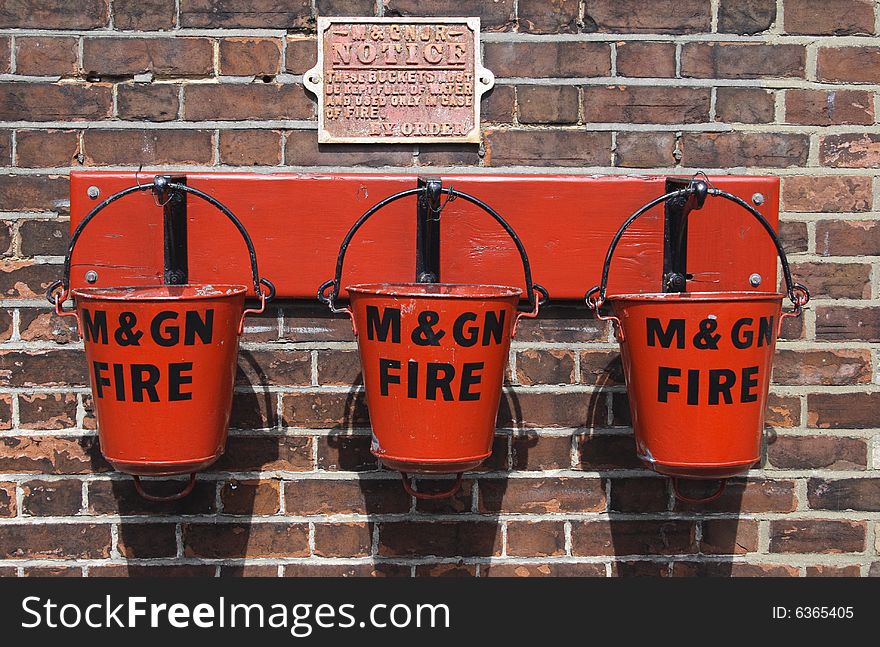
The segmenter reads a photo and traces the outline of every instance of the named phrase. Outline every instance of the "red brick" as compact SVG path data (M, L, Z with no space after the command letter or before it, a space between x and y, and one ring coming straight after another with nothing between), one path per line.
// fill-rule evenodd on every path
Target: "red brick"
M0 524L0 559L96 559L110 557L111 538L110 525L85 523L61 524L47 523L49 524Z
M811 297L816 298L839 298L866 299L871 297L871 265L858 263L815 263L792 263L792 273L804 284L809 286Z
M368 514L383 514L404 513L409 511L411 500L401 486L398 479L370 479L348 480L305 479L285 483L286 510L288 514L301 515Z
M696 527L694 521L674 520L665 521L645 520L632 521L614 520L602 520L598 521L580 521L572 522L572 553L577 556L610 555L667 555L693 553L697 553Z
M676 138L675 133L639 132L619 132L616 139L615 154L615 166L635 168L672 167L677 163L675 150Z
M633 77L671 78L675 76L675 47L674 43L642 41L619 41L617 45L617 51L616 68L618 76Z
M485 2L481 0L434 0L427 4L422 0L384 0L384 15L392 17L401 16L472 16L481 18L481 29L487 31L501 31L513 29L515 16L515 4L513 0L499 0L495 2Z
M278 39L268 38L249 38L238 37L234 38L225 38L220 41L219 58L220 74L250 76L263 75L274 76L280 72L281 58L281 44Z
M301 523L280 523L273 522L248 524L238 523L185 523L182 528L185 556L190 557L215 558L257 558L304 557L309 555L308 534L308 525Z
M114 76L140 74L149 72L158 77L207 76L213 74L213 44L211 39L198 37L123 38L113 37L86 37L83 43L83 70L89 74Z
M213 133L209 130L191 130L123 129L119 130L101 129L94 129L85 131L83 144L86 165L124 164L211 164L213 160Z
M512 521L507 523L507 554L513 556L539 557L548 556L559 556L565 554L565 539L564 524L560 522L541 521L537 522L518 522Z
M807 135L784 133L747 133L737 132L715 133L695 133L685 132L682 137L681 144L683 151L682 165L693 167L728 168L734 166L757 167L779 167L802 166L806 164L809 147Z
M580 383L594 385L621 385L625 383L620 355L617 351L580 351Z
M499 427L507 428L512 427L586 427L605 423L606 416L604 401L600 395L575 392L538 392L527 389L505 390L499 409L497 423Z
M484 65L494 73L497 78L561 78L609 76L611 69L610 47L608 43L568 41L506 41L484 43Z
M880 511L880 478L861 478L833 479L811 478L808 483L808 500L810 508L815 509L840 511L853 510L875 512Z
M681 73L683 77L712 78L746 78L803 77L805 68L805 47L801 45L785 44L773 45L761 43L714 43L694 42L684 44L682 48L681 61Z
M30 168L71 166L78 162L79 146L79 136L77 131L49 129L51 130L18 130L16 136L17 166Z
M180 0L179 7L180 26L198 28L245 28L268 29L287 29L294 30L306 28L311 24L311 9L309 0Z
M702 522L702 538L700 544L700 551L709 554L739 555L758 551L758 522L754 520L734 519L707 519Z
M315 132L311 130L294 130L287 133L285 147L285 164L292 166L362 166L371 167L394 166L410 166L414 164L413 150L411 145L343 144L318 144ZM345 322L341 327L351 329L350 322Z
M451 496L433 500L429 499L422 500L416 499L416 512L422 512L430 514L449 514L470 513L473 508L474 481L470 479L465 479L456 493ZM455 477L450 475L444 478L431 478L426 475L416 478L411 478L415 488L419 493L436 494L443 492L448 492L453 485Z
M472 577L476 576L476 564L452 563L440 563L438 564L417 564L415 574L416 577Z
M239 361L239 368L237 378L238 384L254 384L294 386L306 386L311 384L311 357L309 351L277 349L269 351L248 350L243 352L243 361Z
M107 26L109 13L107 0L83 0L73 3L66 0L29 0L25 9L17 3L3 3L0 7L0 28L72 29L89 29Z
M880 47L861 47L823 47L819 49L817 63L817 80L822 81L853 83L880 83Z
M0 37L0 73L9 73L11 68L11 38L7 37Z
M783 243L784 250L788 255L806 252L808 248L808 239L807 226L805 222L784 221L779 223L779 236Z
M585 87L583 93L584 119L589 122L656 123L699 123L708 122L711 91L707 88L689 88L630 86L619 86L599 87Z
M334 434L327 436L322 436L317 439L318 445L318 469L329 471L372 471L377 469L379 463L370 451L371 439L369 435L356 435Z
M151 121L160 122L176 120L179 112L179 85L166 83L156 84L130 83L125 83L117 85L117 114L121 119L137 121Z
M16 484L12 482L0 482L0 517L8 518L15 517L17 513Z
M220 490L220 499L224 514L249 515L270 515L278 513L280 509L280 482L276 480L232 480L223 484Z
M216 482L198 480L191 494L179 500L165 503L151 502L144 499L137 493L132 479L126 477L121 480L100 480L90 481L88 489L89 513L94 514L107 515L140 516L192 514L211 514L216 512ZM143 484L144 489L155 494L165 496L178 492L185 486L186 480L182 478L172 479L144 479Z
M376 8L374 0L316 0L315 5L316 15L321 16L373 16Z
M292 74L302 74L313 67L317 64L317 46L315 38L305 38L297 36L287 38L285 61L285 70Z
M66 252L69 244L69 222L57 220L41 220L29 219L22 222L19 227L20 247L22 256L51 255L63 256Z
M770 522L770 553L816 553L829 554L865 551L866 523L862 522L843 520L779 520Z
M0 180L0 200L6 210L37 211L55 211L65 208L68 202L68 178L55 175L1 175Z
M518 0L517 8L519 31L539 34L574 33L578 32L579 4L578 0L553 0L549 2L545 0Z
M504 563L494 562L481 566L481 577L606 577L605 565L600 563L566 563L552 562L540 564Z
M570 436L549 436L519 433L512 437L512 450L513 470L536 470L567 469L571 468L571 452L572 440Z
M855 212L870 211L872 204L871 177L862 176L789 176L784 179L782 195L785 210L796 212ZM817 225L817 251L821 252L824 243L830 247L838 237L844 235L848 225L837 221L819 221ZM864 231L866 227L871 227L873 222L854 223L857 229L852 237L862 242L865 238ZM835 237L830 235L830 229L834 229ZM820 231L825 232L820 240Z
M669 493L667 484L664 480L655 478L613 478L611 482L611 491L609 509L618 512L666 512L669 507Z
M315 555L325 557L357 557L368 556L371 552L373 528L373 523L353 522L351 523L315 524Z
M205 578L214 577L216 570L216 566L208 564L186 565L165 565L157 566L133 564L121 564L117 565L95 566L89 568L89 577L152 577L156 578L183 577L198 577Z
M2 130L0 133L0 164L7 166L12 166L12 130Z
M628 469L641 467L641 463L637 457L634 440L631 435L609 434L582 434L577 437L578 462L575 468L586 470L603 470Z
M718 32L749 35L756 34L768 30L776 20L776 3L765 0L721 0L718 9Z
M176 528L174 523L140 523L136 524L120 524L118 544L119 551L122 556L129 559L175 557L177 553Z
M279 576L279 566L270 564L265 565L257 564L244 564L242 565L221 565L220 570L220 577L252 577L275 578Z
M818 565L806 567L806 577L859 577L861 573L860 566L856 564L844 566L830 565Z
M31 395L23 394L19 396L19 408L20 426L24 429L44 429L51 430L71 428L76 426L76 419L77 399L75 394L47 394L40 393Z
M500 555L501 551L501 528L495 522L457 522L402 521L379 523L379 555L390 557L419 556L460 557Z
M16 473L65 474L84 474L101 471L107 471L111 469L100 454L97 437L71 437L27 436L25 437L8 437L0 438L0 471Z
M661 0L651 3L646 3L639 0L586 0L584 11L585 31L597 31L617 33L640 32L665 33L689 33L710 31L711 17L711 7L701 0Z
M606 504L604 488L600 480L591 478L544 477L537 478L486 479L480 481L480 495L479 508L481 512L529 513L538 514L573 512L596 512L605 510Z
M790 0L785 3L784 28L788 34L827 35L874 34L874 3L870 0Z
M767 459L772 466L779 469L866 470L868 448L864 439L821 436L777 436L768 443Z
M274 166L281 163L281 131L277 130L248 129L220 130L219 147L221 163L237 166Z
M176 0L113 0L112 8L114 27L119 30L147 31L152 30L169 30L175 27Z
M609 329L605 322L599 321L592 316L587 309L574 306L563 306L554 304L542 307L540 319L522 319L517 330L517 341L523 341L565 343L584 343L590 341L603 341L607 339Z
M80 352L64 350L48 351L43 350L30 352L14 351L0 351L0 384L12 386L61 385L73 386L86 384L85 365Z
M357 351L331 350L327 351L318 351L317 358L318 382L323 385L340 385L344 386L362 384L359 355Z
M21 261L9 260L0 263L0 293L8 297L31 298L37 298L44 297L46 289L59 275L59 266L28 261Z
M880 165L880 135L872 133L862 133L864 134L832 135L820 137L819 143L820 147L819 154L821 165L835 167L864 168L873 168Z
M836 428L869 429L876 426L876 414L877 408L880 404L880 393L817 393L808 395L808 426L821 429Z
M45 567L25 567L23 570L23 577L30 577L54 578L58 577L83 577L83 569L78 567L66 567L62 566L54 567L47 566Z
M225 453L212 468L221 471L289 471L293 472L310 471L314 468L312 458L312 438L292 435L275 437L263 435L246 436L242 435L229 437Z
M772 123L775 118L775 100L773 92L758 88L719 87L716 91L716 121L731 123Z
M517 95L519 119L522 124L572 124L578 122L578 89L574 86L521 85L516 88Z
M284 567L284 577L410 577L410 566L406 565L383 563L362 563L348 564L344 563L330 564L298 563L287 563Z
M611 140L610 133L603 132L571 131L561 131L491 130L486 132L486 155L483 162L487 165L559 166L603 166L610 164L611 150Z
M569 384L575 382L574 357L572 351L562 350L545 350L531 349L517 352L517 367L516 371L518 383L523 385L546 384Z
M63 318L56 315L52 312L47 312L42 308L19 308L20 318L20 335L23 341L53 341L59 344L64 344L79 340L75 322L71 322L69 318Z
M785 92L787 123L815 125L858 124L873 124L875 120L873 101L873 93L854 90L836 90L832 91L791 89Z
M11 339L13 325L12 318L12 311L7 309L6 310L0 309L0 340L5 341ZM7 396L0 395L0 402L2 402L4 397L9 397Z
M709 503L692 504L676 499L673 510L738 513L791 512L797 508L797 501L794 482L786 480L756 479L741 480L729 480L721 497ZM680 484L681 492L692 497L704 497L717 490L717 481L689 481Z
M800 572L798 567L773 564L759 564L727 561L697 562L673 562L672 567L672 577L794 577L798 577Z
M493 89L484 96L480 107L481 113L481 121L495 123L512 123L514 118L515 106L515 88L511 86L496 85Z
M78 39L73 37L17 37L16 42L16 70L17 74L40 76L68 76L75 75L78 71Z
M830 220L816 222L816 237L817 253L824 256L837 255L859 256L864 255L880 255L880 227L874 221L849 221ZM863 184L858 193L864 197L854 199L854 206L860 206L862 211L868 209L870 204L870 193L865 193L871 185L867 182L867 187Z
M254 390L247 392L234 392L232 412L230 423L231 428L244 430L271 429L278 426L277 405L279 394L265 392L264 383L259 382L253 384ZM246 357L246 351L241 354Z
M642 560L628 560L626 561L613 561L611 565L611 577L669 577L672 564L668 561Z
M872 378L871 353L866 350L830 350L800 351L783 349L777 351L774 361L773 380L775 384L798 385L844 385L870 383Z
M309 392L289 393L285 394L282 401L282 424L286 426L315 428L346 429L355 426L365 426L368 422L365 399L363 392L349 393L342 393L322 391L307 391Z
M875 342L880 341L880 309L873 307L860 308L839 306L835 307L826 307L822 306L816 308L816 336L817 340L846 341L864 341Z
M110 86L105 84L62 84L3 82L0 85L0 119L7 121L70 121L99 120L111 116L112 102Z

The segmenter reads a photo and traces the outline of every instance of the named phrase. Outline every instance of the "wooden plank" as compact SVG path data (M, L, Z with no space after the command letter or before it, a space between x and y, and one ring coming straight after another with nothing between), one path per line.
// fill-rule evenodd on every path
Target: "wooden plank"
M340 242L354 221L375 203L395 192L416 187L416 175L187 173L188 184L215 196L241 219L253 239L262 275L276 283L279 298L313 299L320 283L333 276ZM478 197L499 212L516 229L528 252L535 281L547 287L554 299L578 299L598 281L608 244L621 222L640 206L664 192L665 176L460 175L442 177L444 184ZM96 269L99 286L160 284L163 270L162 211L148 192L117 201L93 221L78 246L73 260L72 285L83 286L86 271ZM772 244L748 214L726 201L709 199L705 208L691 216L688 264L697 285L712 289L749 290L748 277L754 272L775 278L776 266ZM524 285L521 263L509 238L489 216L460 198L447 204L442 214L441 279L446 282ZM343 283L414 281L416 197L402 199L377 213L357 234L347 255ZM216 210L190 195L188 209L190 282L225 282L250 284L246 248L233 226ZM616 253L608 292L648 292L660 290L663 242L663 211L658 206L629 230ZM101 199L136 182L133 171L84 171L71 173L71 227L75 226ZM747 199L758 191L767 197L761 209L775 227L778 216L778 179L765 177L712 177L714 184ZM87 197L90 185L101 189L98 201ZM140 174L140 183L151 182L152 175Z

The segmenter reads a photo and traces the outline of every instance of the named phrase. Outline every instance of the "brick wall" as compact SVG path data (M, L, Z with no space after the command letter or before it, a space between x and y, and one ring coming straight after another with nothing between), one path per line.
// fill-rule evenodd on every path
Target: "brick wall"
M0 575L236 574L527 575L880 575L880 353L880 136L876 127L880 81L880 4L869 0L494 0L379 0L0 0L0 296ZM815 295L801 327L778 346L765 462L708 507L674 503L666 482L639 467L634 455L617 352L609 330L579 308L559 306L524 327L512 353L512 385L505 391L494 455L451 502L416 503L402 493L395 473L378 471L370 453L365 411L356 391L357 364L348 324L310 305L284 304L248 330L241 357L241 385L227 454L183 503L158 505L140 502L128 478L113 472L98 453L81 346L68 326L49 315L41 292L58 274L68 230L68 170L103 166L133 168L364 169L437 172L441 167L591 173L690 173L696 170L779 175L782 179L782 232L797 274ZM364 15L469 14L483 17L484 62L497 76L496 88L484 101L484 141L478 146L316 146L314 101L301 87L301 73L313 64L315 13ZM249 390L260 375L272 388Z

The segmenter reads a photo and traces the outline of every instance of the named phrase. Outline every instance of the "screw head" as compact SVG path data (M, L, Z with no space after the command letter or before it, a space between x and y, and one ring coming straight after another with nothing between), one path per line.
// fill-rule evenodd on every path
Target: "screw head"
M85 275L85 279L87 283L92 284L96 283L98 279L98 275L96 271L92 270L88 270Z
M749 278L749 282L752 287L759 287L763 280L761 275L757 273L752 273Z
M755 193L752 197L752 201L754 204L759 206L765 202L765 196L761 193Z
M87 194L90 199L97 199L100 195L100 189L96 186L90 186L87 190Z

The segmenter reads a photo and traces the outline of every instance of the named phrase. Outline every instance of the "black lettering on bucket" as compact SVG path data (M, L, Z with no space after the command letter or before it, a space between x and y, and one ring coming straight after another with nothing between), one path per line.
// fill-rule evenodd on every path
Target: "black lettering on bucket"
M741 318L735 322L732 328L731 335L734 346L738 349L745 349L751 347L754 341L754 332L750 329L743 331L743 326L750 326L753 322L753 318Z
M108 333L107 316L106 311L100 310L91 311L87 309L83 308L82 312L83 328L83 332L85 341L91 341L107 345L108 342Z
M769 317L761 317L759 324L758 343L758 347L761 347L765 345L771 345L773 341L774 319L774 315Z
M465 331L464 327L466 323L476 321L477 317L476 313L470 312L465 312L458 316L455 321L453 327L453 336L456 343L463 347L469 347L473 346L478 342L479 334L479 326L470 326Z
M451 386L451 383L455 375L455 368L452 364L430 362L427 364L426 385L426 399L431 400L437 400L437 390L442 391L444 401L452 401L454 398Z
M384 308L380 319L378 307L367 304L366 309L367 336L370 341L377 337L379 342L386 342L390 330L392 343L400 343L400 328L401 316L399 308Z
M685 348L685 319L670 319L667 328L664 330L660 320L656 318L646 318L647 332L647 345L650 347L655 347L658 340L663 348L670 348L674 339L676 344L676 348L681 349Z
M388 396L389 384L400 384L401 380L400 375L393 375L388 372L392 369L399 370L401 366L401 361L390 359L379 358L380 376L380 391L382 396Z
M160 376L160 372L157 366L150 364L132 364L130 368L132 391L132 398L134 402L144 402L144 392L147 393L151 402L158 402L159 398L156 387Z
M471 392L470 388L481 383L482 376L476 373L484 368L484 362L468 362L463 364L459 393L459 401L478 401L480 398L480 393Z
M162 324L169 320L176 321L179 313L165 310L158 313L153 319L151 323L151 335L154 342L158 345L164 347L170 347L179 343L180 339L179 330L179 326L167 326L164 328L165 334L163 334Z
M213 323L214 309L206 309L204 321L200 316L198 311L187 311L185 318L185 330L184 345L190 346L195 344L195 337L198 336L202 344L209 344L212 342L213 330Z
M658 402L668 402L668 395L671 393L676 393L680 392L680 385L669 382L671 377L681 377L681 369L661 366L658 369Z
M192 375L184 375L184 371L191 371L193 367L193 362L179 362L168 364L168 397L169 401L181 401L192 400L193 393L181 391L181 385L192 384L193 380Z
M741 402L754 402L758 400L758 395L752 391L758 386L757 376L759 371L759 366L754 366L750 367L747 367L742 370L742 378L740 398Z
M104 392L104 387L109 387L111 383L110 379L102 375L102 371L109 369L109 364L105 362L93 361L94 386L97 398L103 398Z
M726 404L732 404L733 400L731 392L736 382L736 374L733 370L727 369L710 369L709 374L709 382L708 403L711 405L717 405L722 396Z
M485 318L482 342L481 346L488 346L492 338L497 346L502 343L506 310L501 310L497 313L492 311L487 311Z

